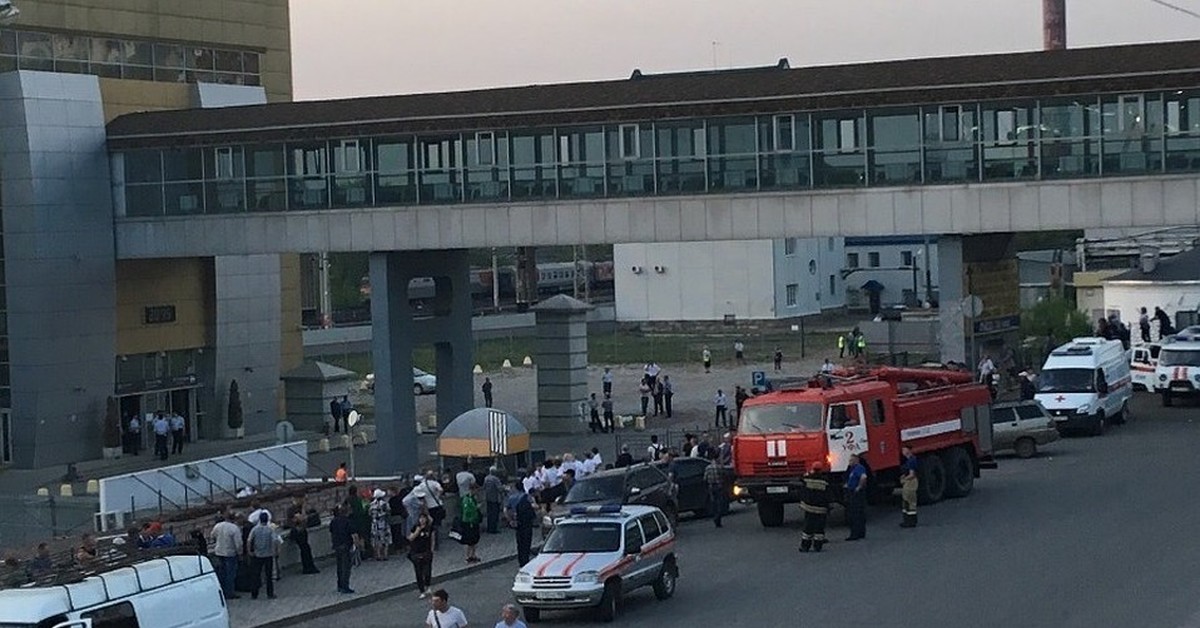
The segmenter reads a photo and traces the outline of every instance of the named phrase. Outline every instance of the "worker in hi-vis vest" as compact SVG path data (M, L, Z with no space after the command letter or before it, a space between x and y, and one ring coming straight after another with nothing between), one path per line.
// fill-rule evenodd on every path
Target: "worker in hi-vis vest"
M839 334L837 341L837 347L839 351L839 358L844 358L846 341L845 334Z

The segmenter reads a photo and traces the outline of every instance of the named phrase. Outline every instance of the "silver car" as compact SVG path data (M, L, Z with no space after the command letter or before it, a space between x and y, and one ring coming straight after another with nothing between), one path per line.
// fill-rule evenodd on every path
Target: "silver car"
M654 506L611 504L573 507L569 515L559 520L537 556L521 568L515 577L512 592L530 622L539 621L544 610L597 608L602 621L612 621L622 607L622 597L639 588L649 586L660 601L673 596L679 571L676 560L674 531L666 515Z
M1036 455L1039 447L1058 440L1060 436L1054 420L1038 401L1031 400L1024 401L999 403L992 406L993 444L996 451L1013 451L1019 458L1029 458Z

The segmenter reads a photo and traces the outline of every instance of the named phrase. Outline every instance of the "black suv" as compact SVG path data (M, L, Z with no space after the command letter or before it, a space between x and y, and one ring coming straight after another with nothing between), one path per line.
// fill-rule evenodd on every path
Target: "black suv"
M658 507L674 524L677 520L678 507L676 489L665 473L654 465L643 463L628 467L597 472L578 480L561 501L553 506L550 514L543 518L543 532L548 534L557 519L568 514L572 506L600 504L646 505Z

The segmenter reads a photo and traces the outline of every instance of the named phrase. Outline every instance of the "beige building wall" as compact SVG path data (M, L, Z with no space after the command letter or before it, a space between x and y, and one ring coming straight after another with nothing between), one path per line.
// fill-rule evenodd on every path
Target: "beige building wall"
M281 354L280 373L286 373L303 363L303 345L301 315L301 273L300 254L286 254L280 256L281 312ZM283 386L280 385L278 405L280 418L286 417L286 411Z
M292 89L288 0L37 0L20 3L20 26L85 33L122 35L183 43L224 44L240 48L257 49L263 53L260 65L263 85L270 101L291 101ZM158 96L150 93L146 108L161 108L154 100ZM141 85L156 85L150 82L122 80Z
M118 261L116 268L117 322L117 355L129 355L212 346L211 336L214 292L212 260L207 258L171 259ZM145 307L168 306L175 307L176 321L169 323L146 324L144 319Z

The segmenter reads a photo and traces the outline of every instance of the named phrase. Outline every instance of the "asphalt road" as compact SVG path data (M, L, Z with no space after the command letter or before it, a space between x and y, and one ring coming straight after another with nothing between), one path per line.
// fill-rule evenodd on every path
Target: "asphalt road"
M884 626L1063 627L1200 627L1200 547L1194 531L1200 516L1200 482L1194 466L1200 449L1200 407L1161 409L1155 397L1142 395L1135 400L1132 422L1099 438L1072 438L1049 445L1039 457L1029 460L1002 459L1000 469L986 472L970 496L921 509L919 529L900 529L898 506L872 509L866 542L843 543L845 528L834 525L824 554L797 553L799 510L790 507L786 528L762 530L752 509L743 508L718 530L704 520L680 525L680 584L674 599L658 603L648 589L631 595L619 623L634 626L752 625L842 627ZM500 605L511 600L508 591L516 565L489 569L443 585L475 626L494 626ZM352 626L360 628L422 625L428 606L409 593L299 625L307 627ZM545 613L543 624L579 627L599 625L589 612Z

